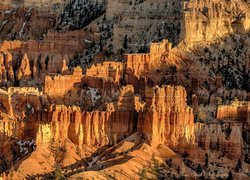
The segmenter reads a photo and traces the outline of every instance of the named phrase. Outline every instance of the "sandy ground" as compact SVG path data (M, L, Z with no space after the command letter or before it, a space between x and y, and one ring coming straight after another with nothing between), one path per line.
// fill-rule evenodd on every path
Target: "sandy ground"
M145 170L146 179L157 179L154 169L155 165L154 163L157 162L160 174L166 176L175 175L175 177L179 177L183 176L187 179L192 179L199 176L194 169L192 169L186 165L182 154L176 153L169 148L163 145L154 148L145 143L142 136L138 133L135 134L120 142L114 146L101 149L98 152L91 155L90 151L94 152L96 150L87 147L84 149L79 150L73 143L66 139L63 149L50 146L45 146L36 150L24 159L20 160L15 166L14 172L10 173L9 178L16 179L24 179L39 174L43 177L45 173L49 173L53 172L56 162L59 162L62 166L62 172L66 177L68 179L116 179L127 180L142 179L142 172ZM235 168L237 161L226 157L219 157L221 153L215 152L208 152L209 158L209 165L204 174L211 179L216 179L216 177L227 177L229 172L232 171L235 179L250 179L247 175L250 171L250 165L242 164L243 169L241 173L236 173ZM204 163L205 151L201 149L193 149L191 148L186 151L189 155L188 158L195 164L201 164L204 168ZM166 163L170 158L172 161L172 165L170 166Z

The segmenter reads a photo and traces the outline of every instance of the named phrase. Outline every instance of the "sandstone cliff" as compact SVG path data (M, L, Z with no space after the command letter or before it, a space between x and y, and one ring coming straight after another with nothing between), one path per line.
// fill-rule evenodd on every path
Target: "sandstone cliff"
M248 122L249 120L249 103L243 102L233 102L232 104L228 105L222 105L218 107L217 111L217 115L216 119L219 120L229 121L233 121Z
M13 84L15 81L14 73L12 65L12 55L9 53L2 53L4 54L0 54L1 71L0 73L1 81L0 79L1 85L5 86L3 85L13 85Z
M249 23L250 19L249 18L249 8L247 4L242 1L219 1L215 0L211 1L202 0L202 1L193 0L191 1L183 3L183 18L181 31L182 35L182 39L189 45L190 45L196 42L208 42L214 40L214 36L222 37L228 34L233 33L246 33L250 29Z
M249 138L248 134L249 124L249 103L243 102L235 102L228 105L222 105L218 106L217 111L216 121L209 122L203 123L199 123L195 124L195 131L196 141L198 145L206 150L214 150L222 152L222 157L226 155L234 159L244 159L247 163L249 160L248 152L249 146Z
M101 64L96 64L92 66L86 70L86 75L89 76L101 77L103 78L108 77L112 78L114 82L118 82L118 84L123 77L124 70L123 72L124 65L123 63L115 62L106 61Z
M192 145L194 142L194 120L192 108L188 107L186 103L186 91L182 87L176 86L174 87L168 86L164 87L146 88L146 107L144 111L139 112L139 116L138 129L146 134L149 140L149 142L152 146L156 146L160 144L165 144L171 147L175 147L184 145Z
M81 107L73 106L68 107L61 105L51 105L50 107L46 108L44 100L37 94L35 94L34 90L30 90L33 94L30 94L22 92L23 89L11 89L7 92L2 92L1 98L3 99L2 107L6 109L6 113L11 114L10 110L14 109L14 115L15 116L22 121L17 121L9 119L1 121L1 143L8 139L8 137L22 139L26 137L36 139L36 144L41 147L44 146L49 145L50 142L54 142L58 140L69 139L75 144L81 147L84 145L99 147L108 144L113 144L136 131L136 117L133 88L132 86L128 87L124 87L120 92L120 99L113 109L109 108L105 111L94 111L90 112L81 110Z
M64 73L68 74L70 72L65 72L65 67L70 64L70 60L74 59L74 56L86 48L89 44L84 41L90 42L96 38L92 33L80 30L78 31L66 32L62 33L56 32L48 32L44 39L40 41L33 40L23 41L16 40L12 41L7 41L7 40L0 42L0 49L2 53L0 57L1 69L0 77L1 77L0 81L3 81L2 85L12 85L20 80L21 86L27 85L34 86L38 84L43 84L46 75L53 73ZM27 75L25 74L25 70L29 74ZM16 74L16 77L13 75Z
M48 76L46 76L44 86L44 94L46 94L53 97L62 97L66 95L66 93L74 88L74 85L81 82L82 74L82 70L79 66L78 68L75 68L74 71L72 75L63 75L65 76L58 75L54 77Z
M52 166L59 164L68 165L73 171L63 170L64 174L76 173L82 169L87 173L106 168L101 162L103 157L98 157L104 149L110 146L105 156L115 156L108 166L118 163L133 162L141 150L153 159L153 154L160 149L158 156L179 153L195 150L196 157L186 157L183 162L195 159L199 164L204 153L215 154L221 157L227 156L234 162L239 159L250 163L250 132L249 79L250 56L249 47L249 5L240 0L205 0L175 1L151 0L133 1L108 0L106 14L99 18L104 12L106 1L82 1L78 0L53 2L52 8L59 7L53 14L48 13L51 9L42 9L38 12L31 7L48 5L48 0L28 1L13 4L20 6L30 6L9 10L8 4L12 1L5 1L5 5L0 7L0 39L4 37L0 44L0 89L0 155L0 167L4 166L7 173L13 163L19 171L27 162L36 160L40 168L43 163L37 160L41 153L52 159L50 169L41 169L42 173L52 170ZM215 170L217 175L218 166L211 160L204 171ZM95 63L95 54L100 54L102 60L108 57L116 60ZM132 141L125 138L137 132ZM183 172L177 170L175 178ZM171 168L167 161L165 170ZM64 8L61 14L57 14L60 8ZM195 171L197 167L188 167ZM193 107L188 107L191 100ZM234 99L233 105L228 103ZM85 69L94 60L93 64Z
M244 143L242 135L242 127L240 124L236 124L225 123L221 124L210 124L206 125L202 124L196 124L195 127L196 137L196 141L198 144L198 146L203 148L206 150L216 150L222 152L222 156L226 155L234 159L243 159L245 155L247 153L244 149Z
M23 86L23 82L26 81L28 81L32 79L32 71L31 71L29 59L28 58L26 53L21 61L21 64L17 72L17 80L22 81L20 82L21 86Z

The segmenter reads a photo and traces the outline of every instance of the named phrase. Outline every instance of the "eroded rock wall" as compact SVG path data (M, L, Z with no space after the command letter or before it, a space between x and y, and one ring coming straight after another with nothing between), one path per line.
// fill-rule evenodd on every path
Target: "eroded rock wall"
M0 58L1 69L0 74L0 82L5 86L13 86L14 84L18 84L21 86L36 86L43 83L46 75L53 73L59 73L68 74L70 73L65 71L65 67L67 67L76 54L85 49L88 43L83 43L85 40L89 42L95 38L92 33L87 33L84 31L80 30L78 31L74 31L61 33L57 32L48 32L44 39L39 41L34 40L22 41L17 40L13 41L4 41L0 42L0 49L1 53Z
M9 106L9 108L14 108L14 116L6 117L0 121L1 132L0 134L2 144L10 138L24 139L27 138L35 139L37 145L42 147L58 140L70 139L75 144L80 146L87 145L95 147L99 147L108 144L114 144L129 135L135 132L137 123L136 117L134 91L132 86L122 88L120 91L119 100L115 105L110 104L105 111L86 111L77 106L51 105L48 107L44 98L37 94L35 94L35 90L30 89L31 94L24 93L24 89L11 89L7 92L3 93L1 97ZM11 96L11 102L7 100Z
M228 105L222 105L218 106L216 119L219 120L220 120L239 121L243 123L244 122L248 122L249 120L249 110L250 112L249 103L247 102L233 102L232 104Z
M183 15L181 33L181 39L185 41L187 45L191 45L197 42L209 42L215 39L214 37L222 37L231 33L247 33L250 27L249 24L250 19L249 18L249 14L250 10L247 2L239 1L235 0L231 1L222 0L224 1L213 0L211 1L203 0L199 1L195 0L187 1L183 2Z
M114 82L119 83L122 78L123 78L124 68L124 64L120 62L104 61L106 62L95 64L86 70L86 76L91 76L104 78L107 77L112 78Z
M222 157L226 155L232 158L237 159L243 159L247 162L249 162L249 154L248 156L249 148L249 121L250 113L249 104L245 102L235 102L232 104L226 105L222 105L217 108L217 114L215 122L201 123L195 123L195 131L196 141L199 147L203 148L206 150L214 150L222 152Z
M62 97L66 95L69 91L73 89L75 84L80 83L83 75L82 74L82 70L80 67L76 67L78 68L75 68L73 74L71 75L63 75L65 76L58 75L54 77L50 76L46 76L45 81L44 90L44 94L47 94L48 96L55 97Z
M171 147L190 145L194 144L194 121L193 112L192 108L188 107L186 103L186 93L185 89L179 86L165 86L167 87L162 87L146 88L146 105L145 110L139 112L139 118L138 129L146 134L149 140L149 142L152 146L156 146L160 144L165 144Z
M238 123L238 124L223 123L221 124L217 123L213 124L205 124L207 125L197 123L195 126L196 136L196 143L197 141L199 147L203 148L206 150L214 150L222 152L222 156L226 155L232 158L237 159L243 159L244 155L245 155L244 148L244 143L242 135L242 124Z

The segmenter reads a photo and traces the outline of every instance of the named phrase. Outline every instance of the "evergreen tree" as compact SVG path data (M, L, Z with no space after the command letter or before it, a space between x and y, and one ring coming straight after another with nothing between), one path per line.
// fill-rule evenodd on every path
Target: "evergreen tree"
M180 173L180 166L178 166L177 171L179 175Z
M205 167L208 167L209 159L208 158L208 154L206 152L205 157Z
M228 180L233 180L233 175L231 171L230 171L227 178L225 179Z
M139 176L140 180L144 180L147 179L147 171L144 165L143 168L139 173Z
M59 164L56 164L55 167L55 169L53 173L53 178L57 180L65 179L64 175L61 168Z
M123 44L123 48L126 49L128 48L128 42L127 35L125 35Z
M202 168L200 164L199 163L196 169L196 171L198 174L202 173Z
M240 159L237 161L236 168L236 172L239 172L237 173L241 172L242 168L241 160Z

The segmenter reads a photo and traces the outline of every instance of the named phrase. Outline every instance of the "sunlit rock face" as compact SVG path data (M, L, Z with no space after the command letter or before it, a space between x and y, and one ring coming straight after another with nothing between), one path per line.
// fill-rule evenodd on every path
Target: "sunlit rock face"
M31 74L32 76L32 72L30 66L29 60L27 56L27 55L26 53L21 61L21 64L17 72L17 80L21 81L21 84L25 83L24 82L32 79Z
M188 145L193 144L194 126L194 122L192 109L186 105L186 93L185 89L179 86L169 86L163 87L147 88L145 93L146 101L142 102L139 96L135 95L135 91L133 85L123 86L119 89L105 85L102 83L98 83L98 77L91 78L91 76L82 75L82 71L79 67L74 69L73 75L64 75L56 77L52 77L48 76L45 80L44 92L41 92L34 88L9 88L8 91L1 91L1 97L2 101L1 106L3 113L1 124L1 143L7 142L9 137L14 137L18 139L24 139L28 137L35 140L37 148L48 146L51 142L55 142L68 139L81 148L84 145L95 147L100 147L108 144L112 145L137 131L145 133L149 143L153 146L161 144L165 144L171 147L182 147ZM80 101L85 97L87 101L82 107L73 105L73 101L68 101L69 106L52 104L54 103L63 103L63 101L53 101L61 97L67 97L67 93L80 90L82 85L76 86L76 84L81 84L90 86L85 90L85 95L77 99ZM88 106L92 108L101 104L103 99L109 97L116 97L116 101L106 104L102 110L87 110ZM110 83L115 83L116 76L106 77L111 79ZM27 64L23 64L23 72L26 73ZM104 68L109 70L110 66ZM115 68L119 70L119 65ZM109 76L109 72L105 75Z
M192 0L188 1L138 0L127 1L111 0L73 0L69 1L27 0L20 1L6 0L0 4L0 152L0 170L0 174L4 171L10 175L12 164L18 172L30 161L38 165L33 168L41 172L25 170L19 172L30 175L48 172L58 165L71 165L62 172L68 175L87 170L81 173L97 173L98 180L101 172L115 168L118 162L120 168L129 173L122 165L129 163L134 164L136 158L148 158L153 155L166 157L178 153L178 163L183 156L193 151L198 155L184 158L182 164L176 164L171 167L184 167L187 158L197 163L204 162L204 154L209 154L209 168L204 168L205 171L213 170L214 163L222 163L210 157L221 156L223 160L233 162L231 166L222 165L224 175L233 169L236 161L250 163L250 144L249 71L250 73L249 5L248 1L232 0ZM243 164L245 176L249 165ZM192 172L196 176L195 169L189 168ZM183 173L176 170L175 175ZM103 154L111 157L105 159ZM103 162L107 160L108 167ZM45 167L45 163L52 164ZM46 158L40 158L45 154Z
M216 119L221 120L229 120L237 122L237 121L244 122L248 122L249 120L249 102L235 102L229 105L220 105L217 110L217 115Z
M45 82L44 93L50 96L55 97L61 97L65 96L68 91L74 88L74 84L79 83L81 82L82 74L82 69L79 67L74 69L73 75L56 76L54 77L48 76L45 78Z
M236 0L232 1L222 0L224 1L214 0L209 1L205 0L197 1L198 0L185 1L152 1L148 0L142 1L120 1L117 0L113 1L108 1L107 6L107 19L113 19L118 22L113 30L113 44L116 50L123 49L136 51L136 49L142 49L146 44L156 40L157 41L162 40L162 37L169 39L172 43L177 44L184 41L187 46L191 46L198 42L200 43L209 42L232 33L247 33L249 30L249 14L250 10L247 2ZM128 47L123 48L123 42L128 38Z
M77 145L82 146L83 144L98 147L107 144L113 144L136 131L136 119L134 91L132 86L122 87L119 93L119 99L117 103L113 105L111 104L107 107L106 111L89 111L81 110L81 108L76 106L55 105L47 106L46 97L42 96L37 90L30 88L32 89L11 89L7 92L1 91L1 97L2 101L1 106L5 112L10 115L14 113L13 117L21 121L10 120L11 117L6 116L1 122L1 143L8 139L8 137L24 138L29 137L36 139L36 143L41 146L46 145L50 142L62 139L69 139ZM90 92L90 95L94 95L98 98L100 97Z
M134 91L132 86L128 86L121 89L117 104L112 108L112 106L105 111L94 111L90 112L81 110L80 107L70 106L72 107L60 106L51 106L48 112L37 112L37 117L41 122L38 128L37 142L41 143L48 143L47 139L48 140L55 140L63 138L68 138L78 146L87 145L98 147L108 144L113 144L127 136L136 131L136 123L135 116L136 114L134 106ZM43 136L47 130L48 137L43 137Z
M7 84L8 86L8 84L13 85L13 84L15 81L14 73L12 65L12 55L9 53L3 53L0 55L1 67L1 85L3 86Z
M25 139L26 138L31 138L31 136L27 135L25 129L26 129L25 125L25 121L32 120L28 118L36 113L34 112L41 110L47 102L46 98L42 96L38 89L34 88L10 88L6 91L1 90L0 94L1 98L1 123L0 121L1 127L1 141L0 143L2 144L8 141L10 137L15 138Z
M154 146L161 144L165 144L171 147L175 147L185 145L190 145L194 144L194 121L193 112L192 108L188 107L186 103L186 92L184 88L177 86L165 86L167 87L162 87L146 88L146 106L145 110L139 113L139 119L138 128L148 136L150 144Z
M120 81L123 77L124 69L123 71L124 65L125 64L118 62L107 61L105 62L96 64L92 66L86 70L86 75L88 76L101 77L105 78L105 77L113 79L114 82L119 83Z
M111 143L118 140L124 134L129 133L130 125L125 124L129 122L129 113L126 114L122 113L109 111L105 112L83 112L77 107L70 107L68 108L64 106L56 106L52 107L48 114L42 114L47 116L49 122L43 124L43 122L38 126L37 143L42 145L46 145L52 140L69 139L78 146L87 145L98 147ZM120 117L120 126L117 122L116 128L114 129L115 124L112 123L113 119ZM113 139L116 134L118 139ZM124 124L122 123L122 119L124 119Z
M249 8L247 2L231 1L224 0L222 1L212 0L214 1L208 1L204 0L200 1L192 0L187 2L183 2L183 15L181 33L181 37L187 45L191 45L197 42L209 42L215 39L215 37L222 37L227 35L231 33L247 33L250 27Z

